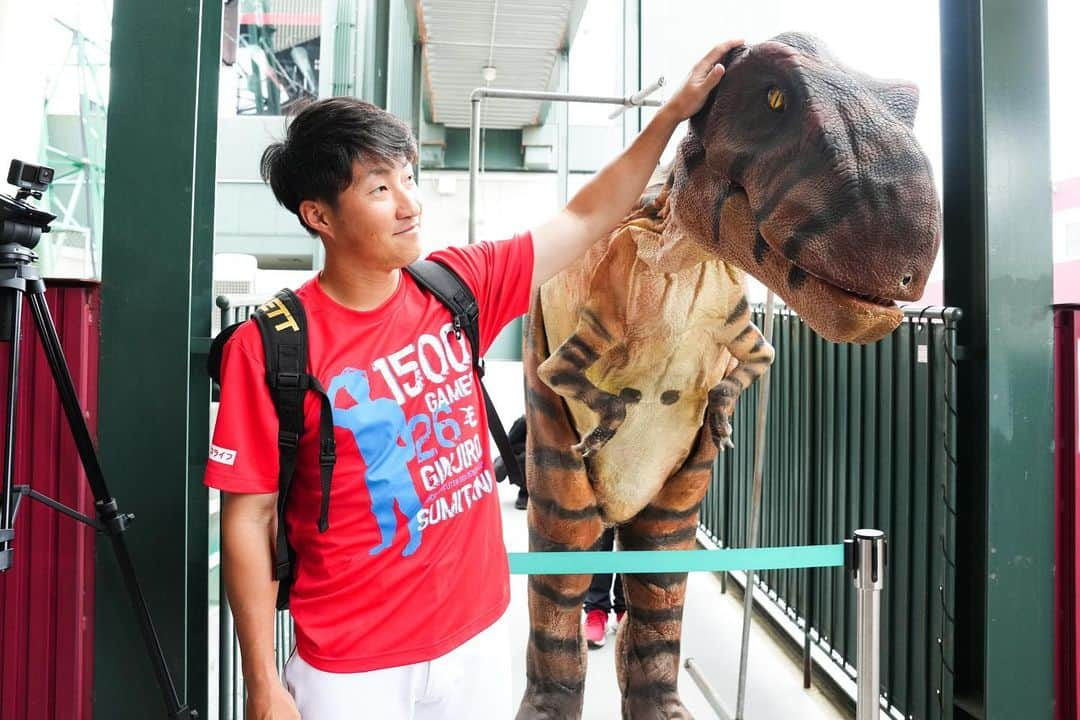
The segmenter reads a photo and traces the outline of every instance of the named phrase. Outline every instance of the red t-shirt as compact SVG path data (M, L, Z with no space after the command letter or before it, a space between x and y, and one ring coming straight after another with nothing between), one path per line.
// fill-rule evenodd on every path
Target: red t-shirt
M491 463L485 406L474 375L468 340L453 333L450 312L403 272L396 291L383 305L370 311L351 311L328 298L314 278L298 289L308 319L309 370L327 389L333 403L337 457L330 497L328 531L317 529L321 492L318 458L319 395L308 392L305 402L305 426L298 450L298 464L286 513L287 534L298 556L290 599L299 654L310 665L328 672L357 672L427 661L447 653L493 623L505 611L509 600L508 566ZM277 417L266 385L261 337L251 321L234 333L223 354L221 401L204 483L232 493L273 493L278 487ZM527 232L509 240L444 250L431 255L449 264L473 290L479 304L480 347L485 352L505 324L527 310L533 262L532 237Z

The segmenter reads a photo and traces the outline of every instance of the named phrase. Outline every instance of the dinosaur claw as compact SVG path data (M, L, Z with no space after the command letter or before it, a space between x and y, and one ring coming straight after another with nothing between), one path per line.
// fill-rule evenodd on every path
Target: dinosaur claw
M731 423L724 421L714 422L711 429L711 433L714 443L721 453L726 449L735 447L732 439L733 431Z
M594 453L604 447L614 434L614 430L603 426L598 426L591 431L582 441L572 446L573 450L578 453L584 458L586 458Z

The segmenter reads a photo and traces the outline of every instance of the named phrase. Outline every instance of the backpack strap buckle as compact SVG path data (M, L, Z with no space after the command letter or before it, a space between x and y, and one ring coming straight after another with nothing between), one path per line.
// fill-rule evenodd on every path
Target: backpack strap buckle
M336 462L336 447L333 437L328 438L323 438L320 444L320 451L319 458L320 466L328 466L333 467Z
M303 381L307 378L305 373L283 371L279 371L268 378L268 384L273 388L278 388L286 390L303 389L308 385Z

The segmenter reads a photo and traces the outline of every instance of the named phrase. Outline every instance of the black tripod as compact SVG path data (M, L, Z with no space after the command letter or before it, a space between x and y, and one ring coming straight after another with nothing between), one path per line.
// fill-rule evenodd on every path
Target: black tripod
M155 672L170 718L198 719L198 713L180 702L147 606L141 591L123 534L134 516L119 511L106 486L102 471L44 295L45 285L31 265L37 258L34 252L18 242L0 244L0 342L10 342L10 358L6 415L6 432L0 516L0 573L12 566L15 517L22 497L27 496L91 526L109 536ZM22 300L24 295L28 298L35 325L44 346L54 381L95 500L98 519L88 517L36 492L26 485L13 487L16 406L18 382ZM7 228L0 222L0 237Z

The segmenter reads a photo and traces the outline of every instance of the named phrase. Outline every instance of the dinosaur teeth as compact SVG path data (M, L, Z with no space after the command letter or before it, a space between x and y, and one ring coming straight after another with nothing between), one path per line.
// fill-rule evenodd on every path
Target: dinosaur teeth
M892 300L878 296L867 295L851 291L848 292L868 302L886 307L892 307L896 304Z
M836 285L830 281L815 275L819 280L836 288L847 294L869 303L888 308L892 308L896 306L894 300L886 297L869 295L840 285ZM808 272L800 268L798 268L804 272ZM799 267L793 264L792 267Z

